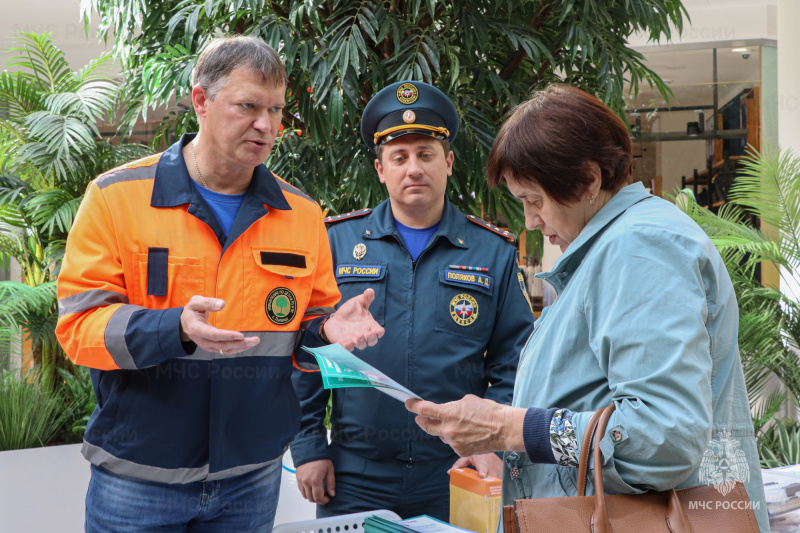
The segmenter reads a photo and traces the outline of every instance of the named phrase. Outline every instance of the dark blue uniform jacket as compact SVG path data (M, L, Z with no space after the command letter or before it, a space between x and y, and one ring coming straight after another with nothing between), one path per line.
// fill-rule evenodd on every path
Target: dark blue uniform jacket
M377 345L354 353L425 399L438 403L457 400L469 393L504 403L511 402L519 354L534 325L529 303L521 288L523 279L517 266L515 248L503 237L475 223L446 200L442 221L428 246L414 263L396 228L388 199L367 215L328 222L336 278L342 295L341 303L371 287L377 295L369 310L386 331ZM368 459L431 460L454 454L449 446L422 431L402 403L372 388L342 388L332 391L332 440L342 447ZM291 448L295 465L329 457L323 422L330 392L323 389L319 373L294 371L293 383L302 407L301 430ZM487 268L488 272L453 269L451 265Z

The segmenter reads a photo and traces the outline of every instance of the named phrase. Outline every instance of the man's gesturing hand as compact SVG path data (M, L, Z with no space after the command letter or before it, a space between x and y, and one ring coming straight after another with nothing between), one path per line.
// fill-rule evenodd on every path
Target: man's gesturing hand
M225 305L225 300L194 295L184 307L180 319L181 330L180 334L182 342L193 341L200 347L210 352L218 352L225 355L229 355L241 352L256 345L261 341L258 337L245 337L243 333L236 331L218 329L210 325L208 319L211 312L220 311Z
M348 350L355 348L362 349L376 344L379 338L383 336L385 330L374 319L369 311L369 305L374 300L375 294L374 289L368 288L362 294L352 298L340 306L338 310L324 323L323 327L325 335L331 343L338 343Z

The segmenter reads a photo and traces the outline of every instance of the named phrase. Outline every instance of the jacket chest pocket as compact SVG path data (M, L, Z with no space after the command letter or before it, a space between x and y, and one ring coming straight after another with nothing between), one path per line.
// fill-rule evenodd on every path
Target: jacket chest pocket
M130 303L153 309L161 309L184 306L193 295L204 295L205 283L205 272L203 259L195 257L182 257L170 255L168 248L149 248L148 253L133 253L134 278L133 299Z
M494 291L494 280L492 276L482 273L467 271L441 270L439 274L439 281L437 289L436 317L435 330L473 339L488 340L492 332L496 310L494 300L492 295Z
M258 316L265 316L275 326L286 326L293 331L298 328L304 317L311 295L315 265L314 260L307 250L297 249L283 249L252 247L255 274L250 281L255 294L249 300L261 308L252 310Z
M340 264L335 267L335 276L341 295L340 304L355 296L361 294L368 288L372 288L375 292L375 298L370 305L369 310L373 317L381 326L385 326L386 286L388 273L386 264L373 265L369 264Z

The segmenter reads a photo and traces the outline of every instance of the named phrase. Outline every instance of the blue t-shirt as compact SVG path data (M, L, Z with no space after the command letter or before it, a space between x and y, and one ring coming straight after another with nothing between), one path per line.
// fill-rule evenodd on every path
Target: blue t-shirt
M429 243L431 238L438 228L439 222L430 227L421 229L411 228L402 224L395 219L395 225L399 232L404 242L414 261L416 261L419 256Z
M242 203L245 195L245 193L229 195L216 192L208 189L193 180L195 186L208 204L214 214L222 229L225 236L227 237Z

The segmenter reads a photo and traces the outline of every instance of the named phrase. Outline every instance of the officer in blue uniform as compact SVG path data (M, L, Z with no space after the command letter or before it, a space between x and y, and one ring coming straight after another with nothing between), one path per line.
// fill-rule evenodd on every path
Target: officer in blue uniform
M386 185L390 199L373 208L327 218L335 275L344 301L369 287L376 290L370 313L386 330L379 344L359 352L358 356L422 397L438 403L457 400L469 393L510 404L519 354L533 327L533 315L516 260L515 236L471 215L465 215L450 203L445 192L455 156L448 145L456 136L460 121L454 105L441 91L423 82L403 81L384 88L367 104L360 129L365 142L377 155L375 166L379 179ZM449 517L449 468L473 464L480 473L501 476L502 462L494 453L459 459L448 445L420 430L403 403L369 388L343 388L324 391L319 373L296 371L292 379L302 407L301 430L291 448L301 493L316 504L318 517L387 508L404 517L426 514L446 521ZM332 400L330 445L323 424L330 395Z

